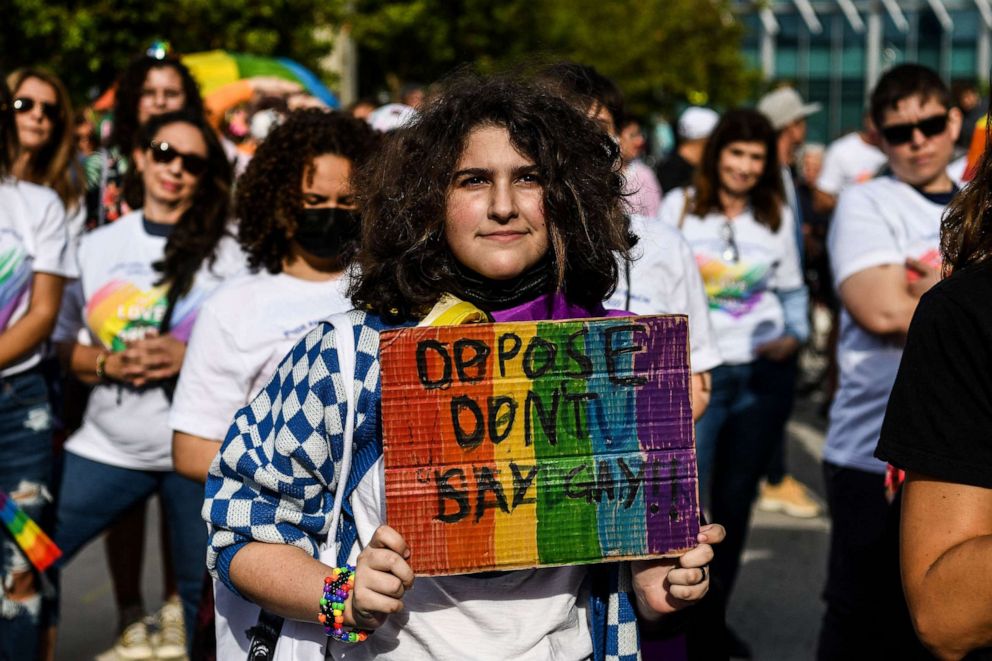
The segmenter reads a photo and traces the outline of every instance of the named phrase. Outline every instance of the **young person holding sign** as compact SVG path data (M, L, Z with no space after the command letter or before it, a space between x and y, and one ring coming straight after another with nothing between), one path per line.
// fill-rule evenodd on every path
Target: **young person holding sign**
M707 565L724 533L718 524L701 528L697 546L679 558L419 579L415 591L411 559L418 552L382 520L379 331L424 323L447 293L469 302L478 315L505 322L606 316L601 303L617 283L618 261L632 242L625 229L616 145L598 126L553 93L515 81L462 79L452 82L411 125L390 138L380 155L360 175L356 186L363 211L362 270L352 291L358 310L348 314L352 327L341 336L329 323L314 329L295 347L253 403L239 411L208 477L204 514L210 525L209 569L229 587L281 617L314 623L326 581L333 611L325 607L331 657L430 659L439 658L603 659L638 653L637 618L652 623L701 599L709 587ZM350 462L342 462L347 389L354 391L356 415ZM339 367L341 337L354 339L354 375ZM330 529L341 549L325 564L315 558ZM340 518L332 515L336 496L345 498ZM338 641L354 628L355 647ZM288 644L280 640L277 657L283 659ZM351 561L356 568L331 569ZM323 644L311 653L323 658Z

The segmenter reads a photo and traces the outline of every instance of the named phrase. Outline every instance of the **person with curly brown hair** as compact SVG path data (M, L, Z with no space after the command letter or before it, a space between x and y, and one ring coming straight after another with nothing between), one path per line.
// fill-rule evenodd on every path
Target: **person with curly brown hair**
M173 456L178 472L202 483L235 411L249 401L266 382L283 356L300 337L328 315L349 309L347 270L358 248L360 222L351 184L351 172L371 154L379 136L364 122L341 113L310 109L294 112L262 144L236 187L235 210L239 220L238 239L254 272L230 283L204 304L195 325L170 416L173 439Z
M638 619L651 624L699 601L710 587L706 566L723 534L721 526L703 526L695 547L679 559L557 567L468 576L420 576L412 593L411 554L423 553L384 522L379 331L421 323L445 310L453 297L477 319L528 321L624 315L601 305L617 284L619 258L626 256L632 242L624 214L618 147L600 126L553 91L521 80L460 77L449 81L417 117L389 137L355 180L363 218L360 271L351 292L356 309L314 328L295 346L251 404L239 410L207 478L204 512L212 534L207 569L231 590L287 621L276 631L275 659L435 659L439 658L602 659L639 657ZM356 564L334 574L355 586L326 630L317 623L323 585L332 585L332 565ZM324 416L348 409L349 390L354 391L354 418ZM319 552L332 530L330 549Z

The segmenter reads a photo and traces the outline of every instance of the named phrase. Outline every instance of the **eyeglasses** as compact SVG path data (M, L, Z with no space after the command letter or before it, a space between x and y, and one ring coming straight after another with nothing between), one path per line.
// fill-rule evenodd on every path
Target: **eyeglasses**
M736 263L740 261L740 253L735 238L734 228L730 220L726 220L721 230L721 238L727 244L722 253L722 257L725 262Z
M161 164L168 164L173 162L177 158L181 159L181 168L194 177L202 175L207 169L208 165L207 159L198 155L190 154L185 154L177 150L167 142L151 141L148 146L148 148L154 161Z
M882 127L881 132L888 144L895 146L910 142L913 138L913 133L917 128L926 137L932 137L945 131L948 119L948 113L928 117L915 123L898 124Z
M59 109L57 104L35 100L28 97L20 97L13 100L12 106L15 113L25 113L29 112L34 108L36 104L40 104L43 115L53 123L59 119Z

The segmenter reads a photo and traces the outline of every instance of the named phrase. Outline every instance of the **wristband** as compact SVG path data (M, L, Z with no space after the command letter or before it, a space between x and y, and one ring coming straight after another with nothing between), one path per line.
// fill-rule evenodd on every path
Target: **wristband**
M105 380L106 374L105 372L106 364L109 354L107 351L101 351L96 360L95 374L99 381Z
M324 579L323 595L320 601L320 611L317 617L318 621L324 626L326 634L333 639L343 642L354 643L361 642L367 639L371 632L355 628L347 632L344 627L344 616L345 602L348 596L352 592L354 585L355 570L353 566L348 565L343 567L334 568L331 575Z

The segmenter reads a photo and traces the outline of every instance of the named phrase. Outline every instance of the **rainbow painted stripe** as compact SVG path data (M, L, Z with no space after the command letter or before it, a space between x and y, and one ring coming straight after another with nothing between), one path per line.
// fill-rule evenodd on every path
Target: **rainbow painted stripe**
M158 329L166 310L167 285L156 286L146 290L126 280L112 280L97 290L87 302L86 313L88 325L106 348L116 351L123 350L128 342L141 339L150 331ZM170 334L183 341L188 341L198 311L209 292L195 286L187 295L180 299L174 310Z
M643 317L410 328L381 334L382 400L387 522L401 533L414 551L411 564L419 574L443 574L617 560L678 553L694 546L698 527L696 473L689 385L687 319L683 316Z
M0 518L34 567L39 571L44 571L56 561L62 554L60 550L55 544L39 527L14 501L6 492L0 489Z

